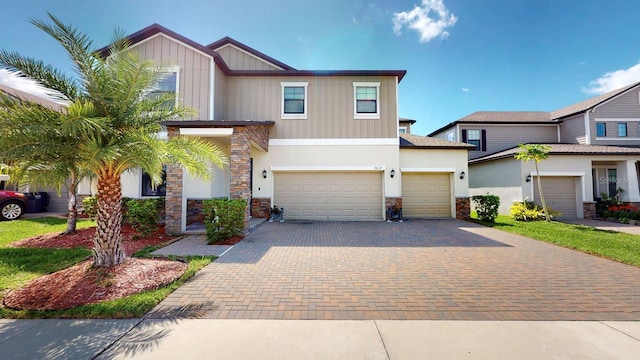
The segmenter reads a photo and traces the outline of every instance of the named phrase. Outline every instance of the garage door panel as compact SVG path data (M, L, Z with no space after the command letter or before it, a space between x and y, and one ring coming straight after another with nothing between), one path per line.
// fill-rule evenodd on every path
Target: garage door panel
M451 198L450 173L403 173L402 180L403 216L419 218L432 217L440 218L445 217L451 217Z
M382 216L382 174L378 172L307 172L303 173L287 172L275 173L274 203L286 208L286 218L297 219L328 220L380 220Z
M541 177L543 193L545 197L545 201L548 207L552 210L561 212L560 218L573 218L577 217L577 207L576 188L575 177L564 177L545 176ZM541 201L537 181L534 177L534 202L541 206Z

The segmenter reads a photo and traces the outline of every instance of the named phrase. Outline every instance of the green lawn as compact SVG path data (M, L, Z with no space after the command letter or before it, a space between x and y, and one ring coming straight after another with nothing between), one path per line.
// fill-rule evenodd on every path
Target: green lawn
M600 230L590 227L579 225L567 224L559 222L547 222L543 221L525 222L516 221L505 215L499 215L494 224L481 222L476 219L474 221L487 226L554 244L607 258L631 265L640 266L640 236L636 235Z
M5 222L0 222L0 300L8 290L15 289L40 276L63 269L86 259L91 255L91 251L85 248L67 249L15 248L8 246L12 242L41 234L61 232L66 229L66 219L46 217L45 218L27 219ZM185 281L215 259L215 257L191 257L184 259L189 266L187 271L182 277L166 287L133 295L125 298L61 311L16 311L0 307L0 318L124 318L141 317ZM77 228L83 228L95 226L95 222L88 220L79 220ZM147 257L155 248L150 247L137 252L134 256Z

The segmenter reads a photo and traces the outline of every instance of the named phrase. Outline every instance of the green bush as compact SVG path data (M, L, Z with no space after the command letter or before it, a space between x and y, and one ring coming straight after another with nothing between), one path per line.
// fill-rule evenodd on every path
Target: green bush
M165 203L165 198L151 198L149 199L128 199L124 201L124 207L125 219L132 227L132 228L141 233L141 235L145 236L157 229L157 226L162 217Z
M84 210L84 214L92 218L95 218L97 213L97 198L94 196L88 196L90 197L85 197L82 201L83 206Z
M247 204L244 199L208 199L203 201L203 212L205 219L207 239L209 243L216 243L233 237L242 234L244 230L245 211Z
M542 207L537 205L532 202L525 201L523 202L515 202L510 209L510 217L515 220L520 221L536 221L545 220L545 216L544 211ZM547 207L549 214L552 219L562 214Z
M498 211L500 203L500 198L495 195L480 195L472 196L471 200L474 202L476 210L478 217L481 221L490 222L494 222L498 215Z

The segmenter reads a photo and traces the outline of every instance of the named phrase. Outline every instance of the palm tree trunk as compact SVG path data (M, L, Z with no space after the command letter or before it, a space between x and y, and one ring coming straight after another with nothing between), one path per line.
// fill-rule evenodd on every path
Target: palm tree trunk
M110 267L121 263L127 258L123 246L121 228L123 216L122 210L121 187L120 176L109 172L98 177L97 192L97 229L93 251L94 266L101 267Z
M536 171L537 179L537 183L541 200L546 221L550 223L550 216L546 204L543 193L541 184L541 180L537 162L538 161L534 162Z
M77 214L77 182L77 173L72 169L70 172L70 180L67 186L69 200L68 201L68 206L67 229L63 234L74 233L76 232Z

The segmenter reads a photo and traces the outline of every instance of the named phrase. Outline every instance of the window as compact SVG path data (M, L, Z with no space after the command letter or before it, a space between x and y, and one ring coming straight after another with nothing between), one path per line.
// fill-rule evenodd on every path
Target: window
M379 89L380 83L378 82L365 83L353 82L354 90L354 118L376 119L380 118Z
M167 94L172 94L171 99L173 100L168 100L163 104L163 108L170 110L176 106L178 99L178 88L179 72L177 67L172 67L170 68L162 69L163 75L153 87L149 91L146 96L150 98L156 97L156 98L168 96Z
M479 151L481 147L479 146L481 145L480 130L467 130L467 143L468 143L475 146L475 151Z
M598 122L600 123L596 123L596 136L599 137L606 137L606 123L602 122Z
M449 141L455 141L455 135L454 131L451 131L446 133L446 140Z
M407 132L406 130L408 129L405 127L399 127L399 133L402 134Z
M627 137L627 123L619 123L617 124L618 130L618 136L621 137Z
M281 82L282 92L282 111L281 118L298 119L307 119L307 90L308 82Z
M166 196L166 167L163 167L162 176L161 174L162 183L154 187L151 177L149 174L143 171L142 176L142 190L141 192L142 196Z

